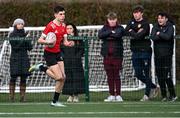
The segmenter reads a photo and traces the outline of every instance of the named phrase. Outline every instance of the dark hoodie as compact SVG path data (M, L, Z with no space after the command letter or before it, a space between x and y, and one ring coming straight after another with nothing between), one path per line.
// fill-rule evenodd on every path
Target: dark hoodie
M104 58L105 57L109 55L113 55L111 56L115 57L123 58L123 42L122 37L124 34L124 28L120 25L117 24L115 27L111 27L107 24L105 24L102 29L100 29L98 33L98 37L103 41L101 49L101 54ZM112 33L112 30L116 32L114 33Z
M28 70L30 66L30 64L27 51L31 50L32 48L31 41L29 40L22 39L18 39L18 37L21 38L26 37L27 34L25 33L24 29L19 30L14 27L14 28L13 32L9 35L10 39L11 49L10 66L10 70L11 76L13 75L17 76L24 75L29 75L30 73L29 74ZM16 36L17 39L15 39ZM12 36L13 38L11 38Z
M174 38L174 30L173 25L172 23L168 21L165 26L161 26L157 23L154 25L151 33L151 37L154 43L154 47L155 57L171 56L173 54ZM158 32L160 32L160 34L158 35L155 34Z
M151 43L150 39L144 38L147 36L149 36L150 27L148 21L145 19L144 19L141 21L136 21L135 19L131 19L133 20L130 20L125 29L126 30L126 34L127 36L131 36L132 37L131 44L131 50L134 51L149 52L151 53L152 51L151 47ZM144 30L138 33L138 30L142 28ZM132 30L130 33L129 30L132 29Z

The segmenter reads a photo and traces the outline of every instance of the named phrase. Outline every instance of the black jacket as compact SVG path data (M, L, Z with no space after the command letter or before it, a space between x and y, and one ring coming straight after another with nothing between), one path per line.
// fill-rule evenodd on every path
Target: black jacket
M152 51L151 47L151 43L150 39L147 39L144 37L149 36L150 28L148 21L146 19L142 19L144 20L138 22L134 19L133 19L131 20L130 20L125 29L126 33L127 36L131 36L132 37L131 42L131 50L134 51L150 52ZM144 29L140 32L138 32L139 29ZM130 33L129 30L132 29L132 30Z
M11 49L10 66L10 72L11 76L23 76L21 75L25 76L31 74L28 71L28 70L30 66L30 60L29 60L27 51L30 51L32 48L31 41L29 40L21 39L23 40L12 38L10 38ZM27 35L24 30L25 29L19 30L18 31L15 27L12 33L11 33L9 37L23 38L24 37Z
M169 22L167 22L165 26L161 26L157 24L154 25L151 33L151 37L154 43L154 49L155 57L171 56L173 54L174 38L174 31L173 24ZM160 32L160 34L158 35L155 34L158 32Z
M76 40L74 46L70 47L62 45L61 48L63 54L64 60L65 72L66 76L66 80L63 88L62 93L66 95L77 94L81 94L85 93L85 82L83 66L82 62L82 58L84 55L84 44L83 40Z
M124 29L121 25L117 25L114 27L113 28L107 25L104 25L102 29L100 31L99 29L98 36L101 40L102 38L103 43L102 44L101 50L101 54L104 58L105 57L109 55L109 48L112 48L113 51L112 54L113 57L123 58L123 42L122 37L124 34Z

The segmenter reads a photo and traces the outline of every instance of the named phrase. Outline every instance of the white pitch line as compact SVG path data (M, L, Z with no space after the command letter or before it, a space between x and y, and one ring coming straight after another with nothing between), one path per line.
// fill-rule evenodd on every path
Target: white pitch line
M140 105L148 106L151 105L149 106L156 105L160 105L167 106L165 105L172 106L180 106L180 102L176 102L170 103L169 102L165 103L158 103L154 102L150 103L152 102L147 103L137 102L129 102L131 103L127 102L120 102L122 103L114 102L107 102L109 103L105 102L86 102L74 103L70 103L62 102L63 104L70 105L92 105L107 104L114 104L118 105L116 104L123 105L128 105L126 106L130 105L134 105L132 106L137 105L137 106ZM36 103L31 102L33 103L28 102L30 103L0 103L0 105L4 105L5 106L12 105L10 106L15 105L13 106L17 105L21 106L28 105L46 105L51 104L46 102Z
M54 115L59 114L67 114L65 115L70 114L70 115L75 114L79 114L83 115L90 114L166 114L164 113L168 114L166 113L171 114L180 114L180 111L176 111L172 112L25 112L21 113L19 112L20 113L16 112L6 112L8 113L4 112L0 112L0 115L51 115L56 114Z
M33 105L47 105L51 103L0 103L0 105L9 106L9 105L12 106L20 106Z

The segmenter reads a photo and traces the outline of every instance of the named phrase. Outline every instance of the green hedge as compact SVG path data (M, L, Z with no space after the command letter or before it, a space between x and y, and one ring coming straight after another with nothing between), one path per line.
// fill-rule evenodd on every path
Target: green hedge
M105 19L105 15L110 11L114 11L118 13L119 19L122 24L126 24L131 17L131 10L133 5L137 3L133 2L129 2L131 3L125 2L103 2L99 0L92 2L84 3L86 2L58 2L60 3L50 0L45 0L33 2L27 2L27 0L13 0L13 2L0 2L0 27L8 27L12 25L13 20L19 17L23 18L26 22L27 27L28 26L42 26L46 25L49 21L53 19L53 8L56 4L60 4L64 6L66 10L66 20L74 23L77 25L98 25L103 24ZM180 3L175 0L172 0L175 2L163 2L168 0L166 0L153 3L154 2L140 2L144 0L137 0L144 5L145 9L145 16L148 16L149 22L154 24L156 15L159 11L165 11L171 14L172 17L176 24L178 26L180 26L179 18L180 16L179 11L180 13ZM180 28L178 27L176 32L180 34Z

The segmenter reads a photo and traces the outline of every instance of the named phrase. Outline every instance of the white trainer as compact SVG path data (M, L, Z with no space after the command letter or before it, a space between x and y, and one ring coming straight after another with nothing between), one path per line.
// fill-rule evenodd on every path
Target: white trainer
M178 99L177 95L176 97L173 97L169 98L169 101L173 102L177 100Z
M157 97L160 90L160 89L161 88L157 87L153 89L152 88L149 96L150 99L153 98Z
M67 102L73 102L73 96L69 96L69 99L68 97Z
M119 95L117 96L116 97L115 101L119 102L123 102L123 100L121 96Z
M104 102L112 102L116 100L115 98L116 97L111 95L106 98L108 99L104 99Z
M74 96L73 102L79 102L79 100L78 96Z
M65 107L65 105L61 104L63 103L57 102L55 103L51 102L51 106L58 107Z
M142 99L139 101L148 101L149 99L150 98L146 95L144 95Z
M42 64L44 63L40 63L36 64L30 67L28 71L31 72L39 70L40 66L44 65Z

